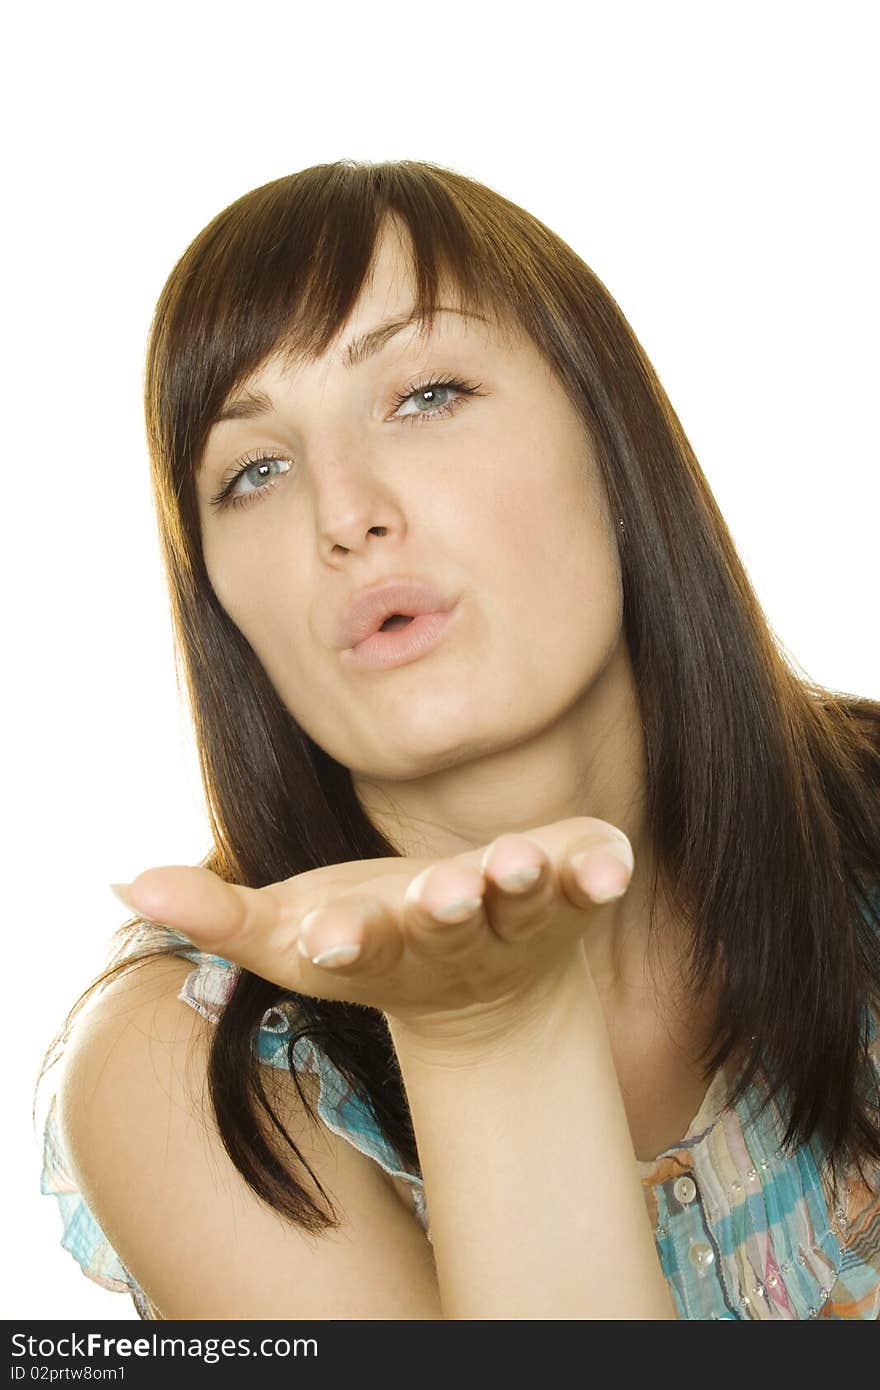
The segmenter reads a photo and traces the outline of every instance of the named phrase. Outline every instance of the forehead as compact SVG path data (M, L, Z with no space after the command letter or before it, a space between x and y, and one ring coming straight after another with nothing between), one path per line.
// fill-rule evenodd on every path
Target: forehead
M369 348L353 360L347 352L352 343L378 326L410 316L416 306L418 290L414 248L409 230L399 217L389 212L377 234L371 261L351 311L322 355L317 358L301 350L295 322L286 341L277 343L272 355L293 366L316 361L336 362L345 366L357 365L371 355ZM433 305L458 312L437 314L432 324L416 322L408 336L421 336L429 331L516 334L519 328L508 309L492 302L485 291L479 291L480 303L470 302L448 267L439 262L436 266L437 282Z
M417 281L408 229L389 216L377 236L372 259L350 313L320 354L307 346L311 331L307 304L300 318L295 317L263 361L231 388L208 429L209 437L224 420L255 418L271 407L269 399L280 386L288 387L306 369L315 365L322 375L330 369L355 376L358 368L387 348L417 346L434 334L444 340L480 342L484 346L496 341L507 347L514 339L524 339L523 329L506 308L501 308L480 293L480 303L470 303L445 267L437 265L437 283L433 299L434 319L417 317Z
M307 355L294 343L279 343L256 370L228 396L214 422L215 426L224 420L252 418L267 407L266 397L278 386L289 386L293 378L309 367L316 368L322 375L331 369L337 369L354 378L359 367L388 350L390 356L396 343L403 349L424 343L436 337L458 343L469 340L484 348L494 346L509 348L516 337L525 343L525 335L514 325L498 320L497 315L463 307L458 303L436 303L432 323L418 317L412 301L393 303L384 299L384 313L380 314L377 307L356 308L322 356Z
M350 324L344 325L337 341L331 344L323 358L305 358L300 351L278 346L239 387L230 393L214 421L212 428L226 420L254 418L270 405L266 397L279 385L289 386L293 378L310 364L323 373L335 365L353 376L358 366L381 353L384 347L398 339L403 347L437 335L479 333L484 346L492 327L484 320L450 307L436 306L433 328L415 317L409 308L359 333L352 334Z
M359 309L366 309L370 304L386 301L386 307L390 309L397 302L411 302L415 294L415 278L413 266L413 247L407 231L394 218L387 218L377 237L372 262L351 317L355 317Z

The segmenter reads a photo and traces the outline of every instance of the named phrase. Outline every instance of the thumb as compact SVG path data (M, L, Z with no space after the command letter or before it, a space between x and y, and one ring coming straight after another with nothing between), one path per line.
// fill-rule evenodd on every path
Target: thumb
M238 934L249 917L267 906L265 896L258 890L226 882L213 872L200 866L174 865L148 869L135 877L130 883L111 883L111 891L134 913L154 925L166 925L198 940L218 945Z

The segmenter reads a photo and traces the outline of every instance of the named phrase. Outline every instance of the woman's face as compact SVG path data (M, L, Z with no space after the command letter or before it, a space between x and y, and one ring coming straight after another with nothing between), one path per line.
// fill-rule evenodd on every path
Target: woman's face
M209 435L197 483L205 565L218 600L250 644L286 707L312 739L336 760L364 778L408 781L523 742L566 719L576 724L621 635L622 601L615 531L581 422L541 355L524 334L450 312L438 313L430 338L412 324L356 366L343 363L344 349L351 339L410 312L414 297L404 251L391 222L378 245L373 274L340 337L323 358L288 370L273 357L246 387L271 396L272 412L218 422ZM337 643L339 626L360 590L397 577L422 581L457 602L441 641L417 659L383 670L353 666ZM246 454L266 456L238 478L223 508L211 503ZM453 377L479 390L470 396L446 385L425 398L416 388Z

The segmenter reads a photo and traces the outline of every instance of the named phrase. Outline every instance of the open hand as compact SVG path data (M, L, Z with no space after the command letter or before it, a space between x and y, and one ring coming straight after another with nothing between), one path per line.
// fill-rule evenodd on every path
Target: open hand
M370 1006L414 1029L520 1007L539 984L566 971L603 902L622 896L629 883L634 863L629 839L612 824L592 817L575 817L517 834L504 833L483 848L441 859L381 858L325 866L258 889L227 883L201 866L173 866L146 870L123 888L124 898L137 914L169 925L189 937L198 949L209 950L292 992Z

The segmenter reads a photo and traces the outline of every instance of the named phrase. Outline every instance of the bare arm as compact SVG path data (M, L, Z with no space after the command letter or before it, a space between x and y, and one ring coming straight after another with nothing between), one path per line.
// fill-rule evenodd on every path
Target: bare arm
M655 1246L601 1007L586 961L576 966L533 1019L521 1021L502 1039L452 1047L417 1037L389 1018L417 1137L443 1314L446 1319L675 1319L677 1315Z
M677 1313L656 1252L601 1005L582 946L595 912L626 890L634 862L630 843L619 829L593 817L575 817L519 834L501 835L487 847L425 864L399 857L326 866L259 889L224 883L206 870L181 866L149 870L131 885L133 910L179 925L199 943L286 989L381 1009L388 1020L411 1110L428 1206L443 1319L675 1319Z
M442 1320L431 1249L424 1232L385 1179L379 1165L325 1127L308 1120L292 1077L284 1070L266 1067L264 1079L277 1114L327 1191L342 1221L339 1229L313 1236L303 1231L259 1199L230 1160L218 1133L204 1084L212 1026L177 997L191 964L174 957L152 961L110 983L80 1020L66 1052L59 1092L59 1118L68 1158L81 1193L112 1246L163 1319L287 1319ZM314 1193L314 1183L298 1167L298 1175ZM300 1081L318 1099L306 1073Z

